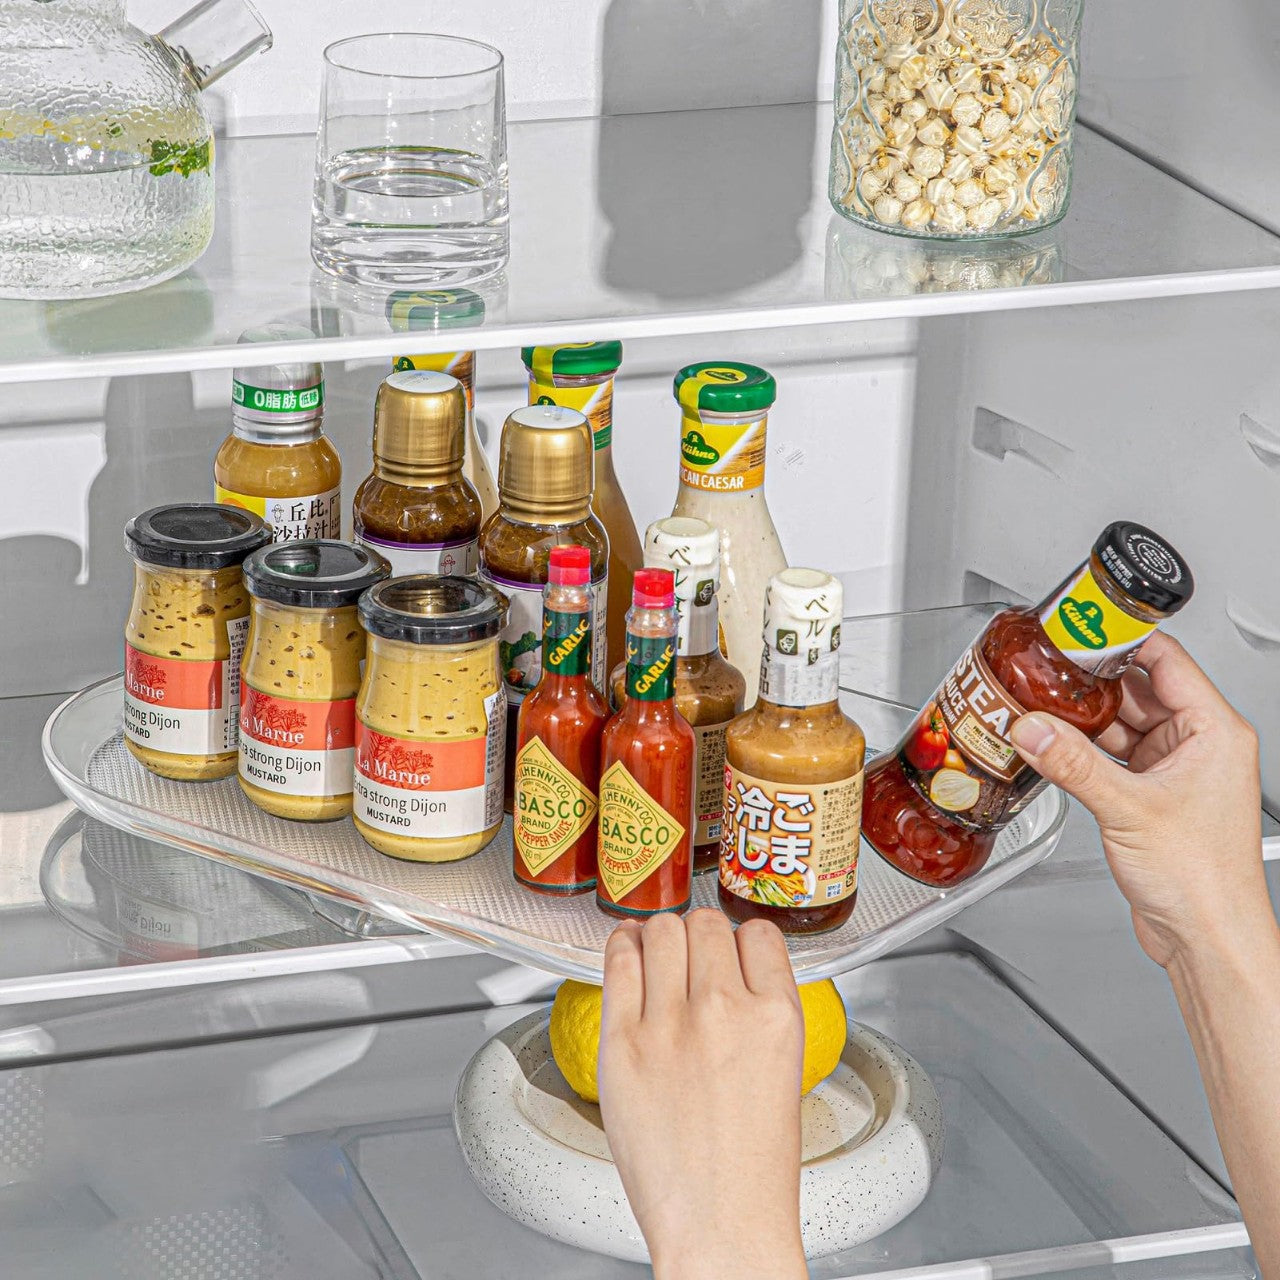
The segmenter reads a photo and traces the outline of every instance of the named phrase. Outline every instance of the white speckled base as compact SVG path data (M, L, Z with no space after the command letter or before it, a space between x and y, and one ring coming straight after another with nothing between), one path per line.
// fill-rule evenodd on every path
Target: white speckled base
M553 1063L548 1033L549 1011L541 1010L519 1020L481 1047L460 1079L454 1106L455 1126L468 1168L488 1198L517 1221L560 1241L626 1260L648 1262L648 1252L611 1159L598 1107L578 1099ZM923 1201L939 1168L943 1144L943 1123L937 1091L918 1064L891 1040L868 1028L854 1023L838 1069L803 1100L802 1230L807 1256L815 1259L866 1242L902 1220Z

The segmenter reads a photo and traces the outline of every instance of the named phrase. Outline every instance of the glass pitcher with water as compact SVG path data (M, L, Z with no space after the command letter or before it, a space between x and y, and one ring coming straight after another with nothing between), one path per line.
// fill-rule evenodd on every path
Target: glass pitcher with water
M212 236L214 212L213 136L200 91L253 53L271 46L271 33L248 0L205 0L154 36L127 23L123 0L0 0L0 296L14 298L79 298L134 290L176 275L202 255Z

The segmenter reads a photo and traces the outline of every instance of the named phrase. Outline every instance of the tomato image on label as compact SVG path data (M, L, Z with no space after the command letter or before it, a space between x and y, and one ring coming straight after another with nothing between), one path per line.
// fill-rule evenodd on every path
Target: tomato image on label
M931 703L925 710L907 743L905 750L908 759L914 767L922 771L928 771L940 768L944 763L949 753L950 737L944 721L936 703Z

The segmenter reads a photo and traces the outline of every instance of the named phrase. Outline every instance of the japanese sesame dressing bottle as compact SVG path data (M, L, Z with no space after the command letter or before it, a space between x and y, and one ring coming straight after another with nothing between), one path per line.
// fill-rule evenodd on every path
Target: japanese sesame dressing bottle
M608 716L607 705L589 676L592 632L591 553L585 546L570 545L550 548L548 583L543 592L542 677L519 709L514 788L514 873L519 884L548 894L575 894L596 886L597 816L601 739Z
M232 386L232 431L219 447L214 464L214 501L251 511L266 522L275 541L341 538L341 460L323 430L324 402L323 366L315 362L241 366L234 371ZM272 343L314 339L314 333L305 327L273 323L243 332L240 343Z
M645 569L635 575L631 609L627 615L627 674L625 703L604 731L599 802L598 905L609 914L630 917L685 910L691 898L695 740L693 730L676 710L673 702L677 627L673 575L669 570Z
M1090 556L1038 605L1004 610L991 620L950 671L894 750L873 760L867 774L862 834L893 867L924 883L945 888L979 872L991 856L999 833L1046 785L1009 743L1008 729L1024 712L1049 711L1094 740L1111 725L1121 710L1123 674L1154 630L1188 603L1195 589L1191 571L1178 553L1157 534L1133 522L1117 522L1102 531Z
M855 906L865 744L861 728L838 707L838 681L842 588L836 578L812 569L791 568L773 576L765 593L764 649L758 702L730 725L726 738L725 811L718 890L722 909L736 921L765 917L789 933L815 933L837 928L848 920Z

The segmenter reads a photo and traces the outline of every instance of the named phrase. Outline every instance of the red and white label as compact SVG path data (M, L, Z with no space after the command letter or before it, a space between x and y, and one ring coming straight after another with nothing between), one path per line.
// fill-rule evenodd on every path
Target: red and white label
M274 793L312 797L343 796L352 791L355 733L355 698L332 701L299 701L272 696L245 685L240 713L239 774L246 783Z
M355 757L353 817L378 831L418 838L447 838L478 834L500 822L502 811L502 774L506 720L505 703L500 692L489 699L488 735L435 742L398 738L372 730L357 720L355 731Z
M248 618L227 623L232 652L229 660L190 660L153 656L125 644L124 734L133 743L163 753L196 756L216 755L236 749L240 690L239 667Z

